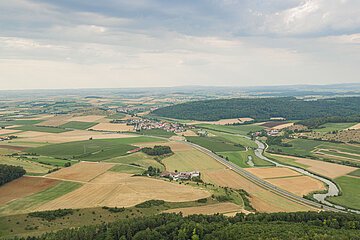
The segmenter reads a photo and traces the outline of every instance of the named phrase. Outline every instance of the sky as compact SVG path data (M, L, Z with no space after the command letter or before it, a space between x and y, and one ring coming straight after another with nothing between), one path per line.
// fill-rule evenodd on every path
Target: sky
M360 83L360 0L150 0L103 0L99 1L79 0L1 0L0 5L0 89L96 88L147 87L159 87L193 85L216 86L249 86L270 85Z

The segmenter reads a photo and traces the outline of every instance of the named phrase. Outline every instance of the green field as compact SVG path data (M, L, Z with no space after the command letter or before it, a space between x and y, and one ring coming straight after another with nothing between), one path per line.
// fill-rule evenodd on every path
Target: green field
M244 168L251 167L251 166L247 164L248 158L248 156L251 156L253 162L255 167L272 166L273 166L273 164L267 161L261 159L255 156L254 151L249 149L248 151L242 151L222 152L218 152L219 155L226 157L233 163L239 166Z
M143 168L146 169L150 166L151 166L164 170L164 166L160 163L158 161L154 160L154 157L148 155L142 152L139 152L135 153L106 160L104 161L107 162L118 163L127 165L131 164L135 164L138 165Z
M276 156L272 154L266 153L265 151L264 156L265 156L279 163L281 163L285 165L289 165L299 167L305 169L306 169L310 166L302 164L296 162L296 160L291 158L287 158L286 156Z
M137 174L141 174L147 169L139 167L130 165L116 164L118 165L116 165L109 170L111 171L124 173Z
M24 160L13 157L4 156L0 156L0 164L4 164L16 166L20 166L24 168L26 170L26 174L31 175L43 175L49 173L47 172L55 167L51 166L50 166L42 164L28 160Z
M247 135L250 132L260 131L265 128L264 127L252 124L240 125L232 125L226 126L222 125L202 124L197 124L196 126L201 128L213 130L217 131L230 133L235 134Z
M82 185L79 183L65 181L60 183L50 188L40 192L8 203L5 205L0 207L0 216L3 215L16 214L30 211L43 204L57 198L78 188Z
M328 198L329 201L343 206L355 209L360 210L360 178L353 177L347 176L341 176L343 177L336 178L335 181L340 187L342 194L341 196Z
M219 139L223 139L234 143L239 144L246 147L257 148L257 144L253 141L252 140L241 136L237 136L232 134L221 132L210 130L208 132L219 137Z
M210 150L214 152L234 151L241 151L246 149L243 146L239 145L235 145L234 143L221 139L214 137L200 137L194 136L192 137L186 137L186 139L190 142L194 143Z
M159 129L150 129L148 130L141 130L139 133L143 135L148 135L160 137L169 138L177 134L174 134L176 133L165 131L167 130Z
M113 119L121 119L125 117L127 115L123 113L117 113L115 114L110 115L106 118Z
M355 125L357 123L327 123L322 125L317 129L313 129L314 131L319 132L327 133L328 132L337 131L346 129Z
M154 138L146 137L134 137L132 138L106 139L101 139L91 140L72 142L57 144L48 145L40 147L27 149L27 152L34 153L43 156L47 156L66 159L73 159L91 161L99 161L112 158L119 156L125 155L127 151L135 149L136 147L129 144L145 142L150 142L154 141Z
M76 121L72 121L70 122L69 122L58 127L61 127L59 128L74 129L83 130L87 129L96 125L98 123L90 122L82 122Z
M4 121L0 121L0 126L4 126L19 125L32 125L37 124L42 122L42 120L29 120L23 119L25 120L18 120Z
M34 125L26 125L14 128L12 128L16 130L31 131L43 132L52 133L60 133L70 131L65 129L53 127L38 126Z
M23 159L26 160L39 163L41 164L54 166L59 167L64 167L64 164L69 161L64 160L60 159L56 159L51 157L45 156L28 156ZM77 163L75 162L69 162L72 164Z
M357 177L360 177L360 169L358 169L348 174L349 175Z

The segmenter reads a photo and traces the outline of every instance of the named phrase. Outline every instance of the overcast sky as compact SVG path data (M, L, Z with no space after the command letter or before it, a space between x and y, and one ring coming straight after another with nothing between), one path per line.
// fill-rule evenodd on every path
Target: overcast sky
M126 87L197 85L215 85L232 86L299 84L319 84L360 82L360 0L156 0L150 1L142 0L0 0L0 89Z

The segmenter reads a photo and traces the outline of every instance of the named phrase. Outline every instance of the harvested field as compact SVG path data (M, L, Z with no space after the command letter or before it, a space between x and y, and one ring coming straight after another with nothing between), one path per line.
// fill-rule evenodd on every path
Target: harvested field
M231 213L236 212L237 213L242 211L243 210L240 206L230 202L226 202L222 203L208 205L195 207L180 208L172 209L164 211L164 212L169 213L179 213L181 212L184 216L196 214L201 214L210 215L220 213L220 214Z
M48 173L49 170L55 168L52 166L46 165L38 163L28 160L21 160L11 157L4 156L0 156L0 164L5 164L10 165L19 166L23 167L26 171L27 173L40 174L44 174Z
M99 115L88 115L86 116L75 116L69 119L68 121L72 121L85 122L98 122L107 116Z
M97 163L85 162L81 162L77 164L67 168L64 168L55 172L46 175L46 177L56 179L68 180L72 181L87 182L91 180L105 172L114 166L114 164L108 163Z
M0 148L3 148L17 151L21 151L25 149L26 149L26 147L20 146L5 145L0 145Z
M121 132L125 132L134 131L134 126L129 125L125 124L106 123L105 123L100 123L90 128L91 130L100 131L108 131Z
M184 137L189 136L197 136L197 135L194 131L190 130L186 130L185 132L176 133L181 136L186 136Z
M287 123L279 125L278 125L274 127L273 128L273 129L282 130L282 129L290 127L294 125L294 123Z
M249 193L252 206L259 212L287 212L304 211L315 210L315 209L293 202L273 193L262 188L254 184L248 180L244 178L238 174L228 169L222 169L220 170L214 170L202 171L202 177L205 182L209 182L219 186L228 187L235 189L243 189Z
M272 179L268 179L267 181L278 187L286 190L299 196L303 196L315 191L326 190L326 188L322 182L308 176L295 176L297 177L280 178Z
M268 168L246 168L246 170L255 175L263 179L279 178L296 176L300 176L301 174L295 171L285 167L270 167Z
M37 124L38 125L45 126L49 126L56 127L64 124L68 122L71 117L70 115L56 115L42 122Z
M142 202L153 199L159 199L171 202L175 202L194 201L201 198L206 198L210 196L209 192L189 186L146 177L131 177L131 174L118 173L112 172L106 172L78 189L41 206L38 210L49 210L61 208L82 208L104 206L130 207Z
M70 131L62 133L55 134L51 133L29 132L24 132L17 135L20 136L25 139L21 139L24 140L31 142L38 142L59 143L63 143L68 142L88 140L89 138L96 139L108 139L119 138L138 137L135 135L126 134L112 133L104 133L92 131L80 130L73 130L75 131Z
M0 135L8 135L13 134L20 131L21 130L9 129L0 129Z
M351 172L356 170L357 168L338 164L321 161L314 160L303 158L290 156L278 155L274 155L276 156L287 157L285 158L294 159L296 163L302 164L308 166L306 169L317 174L327 177L331 178L335 178L346 175L347 174Z
M349 129L353 129L357 130L360 129L360 123L358 123L350 127L349 128Z
M189 151L183 151L175 152L175 154L162 160L163 163L168 171L176 171L174 170L183 171L192 171L196 170L199 171L215 169L223 169L226 167L215 160L204 153L194 149Z
M59 181L51 179L49 179L38 177L30 177L24 176L8 183L0 187L0 205L5 204L11 201L42 191L52 186L56 185Z

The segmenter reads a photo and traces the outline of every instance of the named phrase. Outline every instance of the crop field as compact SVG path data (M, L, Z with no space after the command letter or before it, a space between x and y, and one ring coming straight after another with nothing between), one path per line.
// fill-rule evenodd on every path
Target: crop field
M304 211L315 210L311 208L288 200L280 196L268 191L249 181L238 174L228 169L223 169L219 170L213 170L203 171L202 177L205 182L209 182L219 186L228 187L235 189L243 189L249 193L251 198L250 199L252 205L257 211L262 212L287 212Z
M263 179L282 178L288 177L301 176L301 174L295 171L288 168L282 167L272 167L268 168L247 168L246 170L251 173Z
M83 182L87 182L102 174L114 166L114 164L106 163L97 163L85 162L81 162L77 164L70 167L61 169L55 172L46 175L46 177L56 179L61 179L66 180Z
M257 167L266 166L272 166L273 164L267 161L261 159L257 157L252 149L248 149L248 151L238 151L222 152L218 152L218 154L224 157L227 157L229 160L230 161L241 167L246 168L246 167L250 167L252 166L247 163L250 157L251 161L255 164L253 165Z
M360 169L356 169L358 170L353 171L347 175L358 177L360 177Z
M196 126L201 128L213 130L217 131L230 133L235 134L247 135L250 132L260 131L265 128L263 127L258 125L250 124L243 125L229 126L216 125L206 124L200 124L196 125Z
M59 126L67 123L71 117L70 115L56 115L40 123L39 125L44 126L57 127Z
M64 164L68 162L69 162L72 164L76 163L78 162L72 161L68 161L60 159L56 159L51 157L43 156L28 156L26 157L22 156L21 159L30 161L46 165L48 165L60 167L64 167Z
M16 166L20 166L24 168L28 174L42 175L48 173L48 171L54 168L54 167L47 165L46 165L39 163L34 162L29 160L19 159L12 157L4 156L0 156L0 164L4 164Z
M321 132L329 132L342 130L347 129L355 125L357 123L327 123L322 125L321 124L320 128L314 130L314 131Z
M220 203L194 207L180 208L172 209L164 211L164 212L171 213L181 213L185 216L196 214L203 214L210 215L219 213L221 214L242 212L243 211L242 207L236 204L228 202L224 202L226 203Z
M29 131L35 131L39 132L54 133L60 133L70 131L65 129L54 127L38 126L34 125L24 125L24 126L12 128L16 130Z
M8 183L0 187L0 206L12 201L25 197L44 190L56 185L59 181L51 179L42 178L36 177L30 177L24 176Z
M105 116L101 115L87 115L85 116L75 116L73 117L68 120L69 122L73 121L78 122L90 122L88 123L98 122L105 118Z
M130 165L138 166L143 169L147 169L150 166L164 170L164 166L160 163L154 159L154 157L148 155L142 152L137 152L131 154L114 158L109 159L104 161L104 162L117 163L117 164ZM116 166L114 166L112 170L116 168Z
M43 121L39 120L28 120L24 119L24 120L19 119L19 120L4 121L0 121L0 126L4 126L19 125L32 125L37 124Z
M253 141L250 139L244 137L238 136L232 134L221 132L210 130L208 132L218 137L218 139L223 139L223 140L232 142L236 144L239 144L243 146L253 148L257 148L257 144Z
M61 128L66 128L73 129L84 130L92 127L98 123L88 122L82 122L76 121L72 121L70 122L66 122L68 123L58 126Z
M134 131L134 126L125 124L106 123L105 123L98 123L98 124L90 128L91 130L100 131L118 132L127 132Z
M352 172L356 170L357 168L338 164L321 161L316 160L297 157L280 155L272 154L270 154L270 157L281 163L295 166L306 169L314 173L330 178L336 178L347 174Z
M47 189L25 197L16 200L8 203L0 207L0 215L7 215L23 213L34 211L40 206L45 203L49 201L53 200L59 197L76 189L81 186L81 184L72 182L64 181L65 182L60 182L53 186Z
M38 210L48 210L62 208L81 208L101 206L106 206L129 207L148 200L157 199L173 202L178 202L193 201L202 198L206 198L210 196L210 192L189 186L146 177L131 177L131 174L124 174L113 172L106 172L80 188L45 204L38 208Z
M117 164L111 168L110 171L111 171L122 173L137 174L141 174L147 169L137 166L121 164Z
M341 191L342 191L342 195L337 197L332 197L328 198L328 200L334 203L342 205L351 208L355 209L360 210L360 178L356 177L348 176L341 176L343 177L336 178L335 181L340 187Z
M244 146L233 144L235 143L230 142L214 137L186 137L187 140L191 142L206 148L214 152L234 151L238 151L245 150Z
M18 132L22 130L8 129L0 129L0 135L10 135Z
M169 138L176 135L174 134L176 133L166 131L161 129L152 129L148 130L141 130L139 133L143 135L148 135L160 137Z
M84 141L72 142L49 145L36 148L32 148L27 150L29 152L38 154L38 155L55 157L67 159L75 159L91 161L99 161L112 158L123 155L126 155L127 152L136 148L135 146L129 145L130 144L153 141L153 138L145 137L136 137L132 138L106 139L96 139Z
M322 182L308 176L297 176L293 177L279 178L268 179L266 180L276 186L286 190L294 194L299 196L303 196L316 191L326 190L326 188Z
M357 130L360 129L360 123L358 123L350 127L349 128L349 129L353 129Z

